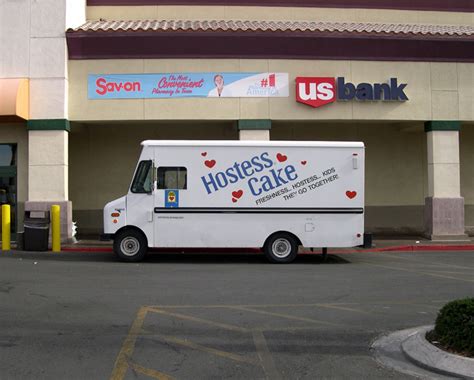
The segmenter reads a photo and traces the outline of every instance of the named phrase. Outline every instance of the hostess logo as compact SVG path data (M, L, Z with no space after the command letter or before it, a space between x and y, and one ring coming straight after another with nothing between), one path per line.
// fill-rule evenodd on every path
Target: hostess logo
M293 165L289 164L282 167L275 167L277 162L273 161L268 152L264 152L259 155L254 156L247 160L240 162L236 162L224 170L202 176L201 180L206 190L207 194L211 194L225 188L242 180L246 181L251 194L257 196L278 188L298 178L297 170ZM277 159L278 163L282 163L287 160L287 156L277 153ZM208 161L211 168L215 165L215 160Z
M407 83L398 84L398 78L390 78L389 83L360 83L356 85L349 82L345 82L345 77L332 78L334 77L296 77L296 101L316 108L335 101L349 101L355 99L359 101L407 101L408 99L404 91Z

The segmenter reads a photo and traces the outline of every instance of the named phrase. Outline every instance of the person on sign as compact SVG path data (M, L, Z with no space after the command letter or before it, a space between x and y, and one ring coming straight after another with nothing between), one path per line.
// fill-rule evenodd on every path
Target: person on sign
M232 95L231 91L228 88L224 87L224 79L222 75L218 74L214 76L214 83L216 87L208 93L208 97L231 97Z

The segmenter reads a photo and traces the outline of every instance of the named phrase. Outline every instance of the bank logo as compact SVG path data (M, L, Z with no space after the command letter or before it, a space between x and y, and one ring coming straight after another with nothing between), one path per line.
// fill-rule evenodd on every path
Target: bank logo
M335 101L336 97L335 90L335 77L296 77L296 98L298 102L309 105L310 106L316 108Z
M345 77L338 77L337 79L333 77L296 77L296 101L310 106L316 108L337 101L348 101L352 100L365 101L399 101L401 102L409 100L404 91L407 83L398 84L398 78L390 78L389 83L360 83L356 85L349 82L345 82Z

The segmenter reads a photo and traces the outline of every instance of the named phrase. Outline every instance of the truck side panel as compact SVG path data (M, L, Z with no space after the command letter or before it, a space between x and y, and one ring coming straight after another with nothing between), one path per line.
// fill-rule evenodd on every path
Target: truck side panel
M180 168L185 171L185 187L170 189L162 188L155 190L153 214L154 232L154 247L260 247L270 234L277 231L287 231L295 234L306 247L348 247L362 244L364 228L364 149L360 147L321 147L225 146L156 146L154 150L155 165L159 168Z

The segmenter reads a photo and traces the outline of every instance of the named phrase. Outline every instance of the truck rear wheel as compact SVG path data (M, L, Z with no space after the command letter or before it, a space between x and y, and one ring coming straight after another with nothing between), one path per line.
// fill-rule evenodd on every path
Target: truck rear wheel
M265 243L264 248L264 252L268 260L273 263L290 263L296 258L298 250L298 245L296 239L292 235L285 233L278 233L269 237Z
M115 235L113 247L115 253L121 261L131 262L135 262L142 261L146 255L148 247L146 238L143 233L137 230L133 229L126 229L121 231L120 231Z

